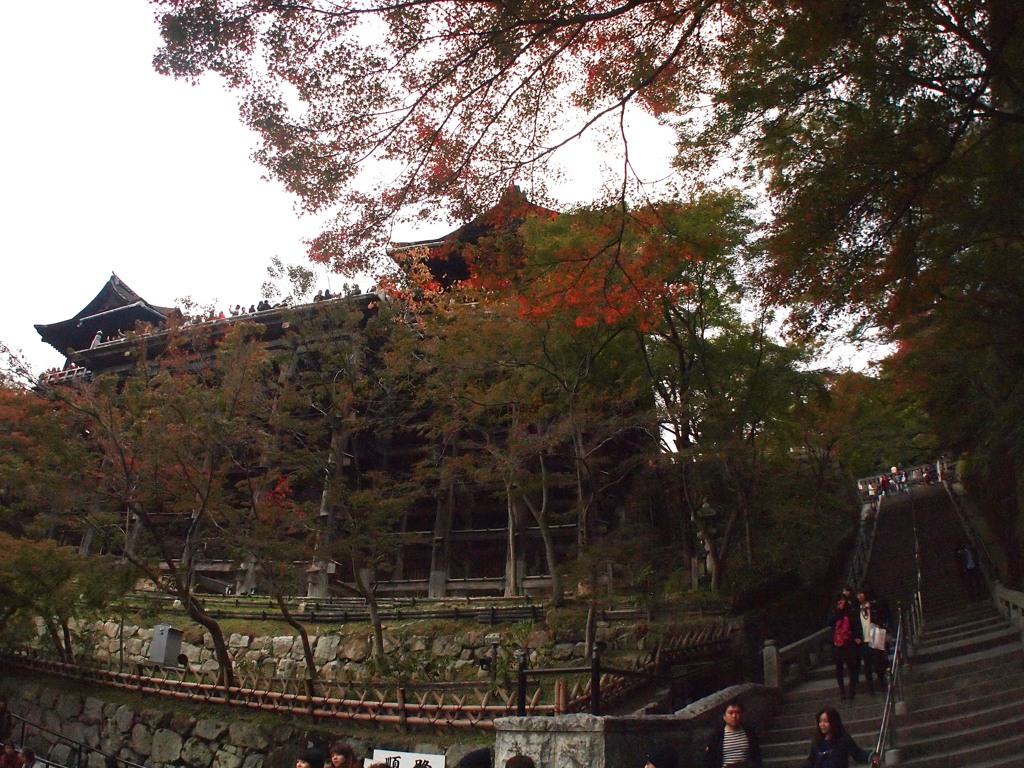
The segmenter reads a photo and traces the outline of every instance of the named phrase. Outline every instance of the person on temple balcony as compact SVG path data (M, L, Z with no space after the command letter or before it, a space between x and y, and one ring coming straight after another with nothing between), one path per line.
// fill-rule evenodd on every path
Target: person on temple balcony
M91 343L89 348L92 349L98 347L103 341L103 330L98 330L95 335Z

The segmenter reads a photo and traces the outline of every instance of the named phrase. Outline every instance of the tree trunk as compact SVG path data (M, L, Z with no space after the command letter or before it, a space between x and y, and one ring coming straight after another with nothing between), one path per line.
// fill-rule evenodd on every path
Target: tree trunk
M55 623L51 617L44 617L43 620L52 642L59 661L66 662L67 660L64 647L62 643L60 634Z
M592 539L588 492L585 473L583 437L578 425L574 425L573 434L573 446L578 509L577 514L577 541L579 549L578 556L583 558L586 548Z
M366 599L369 616L372 628L372 652L374 658L379 659L384 657L383 630L376 595L371 592Z
M372 630L371 643L371 654L373 658L380 659L384 657L383 631L375 589L375 585L371 583L370 579L372 571L366 568L361 568L353 562L353 573L356 591L366 602L368 612Z
M198 601L193 598L191 594L179 594L188 614L192 619L203 626L210 634L214 646L215 656L220 667L219 674L219 684L225 687L234 687L236 683L232 660L228 652L227 645L219 623L204 610Z
M511 484L507 481L505 485L508 521L507 530L507 543L504 597L520 596L517 549L518 523L518 511Z
M61 627L64 643L65 656L68 663L74 663L75 659L74 656L73 643L68 618L63 618L61 622Z
M299 636L302 643L307 672L305 683L307 695L311 697L315 696L315 684L318 679L318 673L314 661L313 651L306 628L293 617L280 591L276 590L274 596L285 622L295 630Z
M564 588L562 582L559 565L557 561L552 533L545 514L537 520L545 552L545 558L551 581L551 605L556 608L564 606Z
M589 603L585 629L585 649L584 654L585 658L589 660L592 656L596 643L596 619L598 607L596 590L592 595ZM595 591L596 589L596 574L592 574L595 581Z
M548 478L544 456L540 455L542 499L539 507L535 506L525 493L522 497L523 501L536 521L544 546L546 563L551 580L551 601L552 607L562 607L564 603L564 591L555 549L554 542L547 515L548 501Z

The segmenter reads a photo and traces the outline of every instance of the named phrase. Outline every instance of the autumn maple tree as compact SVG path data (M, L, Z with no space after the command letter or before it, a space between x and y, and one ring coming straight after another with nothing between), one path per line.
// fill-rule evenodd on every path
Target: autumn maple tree
M316 487L316 496L301 505L308 517L305 525L312 534L310 596L325 597L337 591L365 600L371 627L371 654L378 663L386 662L377 584L398 567L404 521L417 490L406 467L391 455L402 450L416 426L410 410L414 346L403 342L412 332L395 314L396 307L375 300L326 302L294 324L302 341L298 350L286 350L275 357L290 373L283 385L274 427L281 443L282 459L301 469L307 486ZM270 540L264 549L269 560L280 556Z
M604 128L620 139L619 170L602 202L615 199L623 238L648 192L630 163L632 115L645 112L676 131L678 178L697 186L725 176L748 183L764 197L754 235L763 244L756 267L768 299L786 308L791 328L811 333L842 328L901 344L902 383L914 382L939 423L934 430L948 446L987 455L984 489L1004 484L1016 549L1024 542L1024 496L1016 490L1024 459L1013 424L1024 422L1018 371L1023 348L1017 333L1024 311L1021 274L1024 167L1024 8L1015 0L911 0L907 2L736 3L731 0L525 0L514 2L427 0L408 3L334 1L153 0L164 41L154 60L159 71L193 79L214 72L240 95L242 119L260 135L257 158L311 209L338 211L337 221L312 243L311 256L344 271L379 266L396 217L465 219L492 204L513 179L528 180L539 199L560 150L583 133ZM647 269L624 269L613 244L603 258L580 257L571 246L557 256L563 265L523 309L537 318L567 301L578 301L581 320L614 321L633 295L627 282L647 277ZM952 370L951 385L935 383Z
M191 79L215 72L240 94L243 118L262 138L257 157L311 208L340 210L338 221L313 243L312 256L342 269L363 269L379 258L397 214L426 217L443 211L462 220L491 204L514 177L543 182L546 163L560 147L590 128L609 121L628 144L628 109L646 110L677 130L677 171L692 180L710 168L760 182L768 202L766 279L775 299L788 305L799 324L821 328L852 314L868 328L894 333L903 319L953 297L957 286L969 281L976 261L1020 258L1019 199L1004 192L1022 186L1024 20L1018 3L1008 0L889 3L736 4L725 0L568 2L454 2L435 0L403 4L317 0L311 3L187 0L154 0L164 39L154 61L160 71ZM369 177L362 173L369 161L379 161Z
M266 380L271 372L265 350L250 339L256 328L241 322L223 339L215 340L198 330L170 333L165 352L147 355L147 336L132 341L138 365L124 374L110 373L71 387L54 387L49 394L73 410L88 429L88 445L96 457L90 474L103 507L120 512L122 537L118 551L152 586L178 598L187 614L211 635L221 681L231 686L236 678L222 629L197 596L200 560L226 551L221 527L233 523L239 502L235 486L249 475L263 474L264 445L271 437L265 415Z

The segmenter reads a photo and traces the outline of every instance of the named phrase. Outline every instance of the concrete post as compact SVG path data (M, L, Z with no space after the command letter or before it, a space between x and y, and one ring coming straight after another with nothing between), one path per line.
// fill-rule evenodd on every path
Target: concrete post
M764 642L762 653L763 663L764 685L776 688L781 688L779 651L775 640L769 639Z

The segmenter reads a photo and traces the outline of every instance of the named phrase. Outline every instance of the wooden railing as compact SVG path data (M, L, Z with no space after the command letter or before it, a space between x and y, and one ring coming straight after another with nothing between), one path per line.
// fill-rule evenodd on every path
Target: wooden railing
M717 658L730 651L734 629L732 624L676 635L637 659L629 670L609 670L594 678L589 667L545 670L545 675L530 673L530 685L501 685L487 681L441 683L368 683L269 677L256 670L238 669L235 686L220 685L217 671L120 662L116 661L67 663L45 658L35 650L18 650L2 656L3 665L141 693L276 713L349 720L371 724L395 724L405 727L459 727L491 729L495 718L516 714L522 701L528 715L554 715L558 711L586 712L594 701L603 701L606 706L656 678L669 664ZM569 695L556 703L556 690L567 691Z
M354 685L338 681L314 681L309 692L310 681L299 679L268 678L242 670L237 673L237 685L227 687L219 684L216 672L137 665L70 664L33 656L27 653L6 654L2 661L7 666L135 692L209 704L227 705L280 714L351 720L369 724L490 728L495 718L515 714L516 691L499 687L491 688L488 683L468 684L438 684L428 688L394 684ZM535 705L531 714L553 713L553 705L541 704L542 692L538 688L529 698Z
M407 597L387 597L378 599L379 613L382 621L397 621L419 619L469 620L484 624L509 623L528 620L541 621L545 617L544 604L523 597L507 598L489 596L430 600ZM358 598L302 598L288 597L286 602L293 617L305 623L344 623L369 621L369 613L365 600ZM276 601L265 596L228 596L204 595L198 599L208 614L217 619L268 620L281 619L281 613ZM129 596L127 606L140 609L148 604L161 603L161 610L185 613L178 598L162 593L140 591ZM601 610L600 620L610 622L633 622L651 619L648 609L626 607ZM695 619L726 615L730 612L724 603L720 606L713 606L678 614L682 619Z

